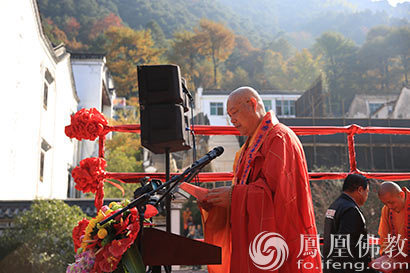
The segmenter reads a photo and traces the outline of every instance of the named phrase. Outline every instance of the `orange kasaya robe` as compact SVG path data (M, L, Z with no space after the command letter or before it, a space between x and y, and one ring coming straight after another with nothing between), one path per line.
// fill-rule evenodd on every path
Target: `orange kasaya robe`
M386 206L383 207L382 210L378 232L380 237L380 254L383 254L387 249L387 247L395 249L394 245L398 242L399 247L401 248L400 252L408 255L403 259L410 264L410 192L407 188L403 187L402 189L405 193L406 198L405 205L404 209L399 213L391 210ZM397 245L395 250L393 250L393 253L398 253L398 256L404 256L397 252ZM393 272L408 272L405 270L397 270ZM400 239L397 238L400 234ZM388 238L390 233L390 239Z
M308 255L301 250L301 235L315 237L317 233L305 158L302 146L296 135L286 125L280 124L272 112L268 112L251 139L248 139L236 156L234 166L234 184L230 209L215 207L208 212L202 211L205 230L205 241L222 247L222 265L212 265L207 268L210 273L266 273L267 270L257 268L250 257L250 245L257 235L265 231L281 234L290 250L287 259L276 272L322 272L320 254ZM309 263L307 268L300 265Z

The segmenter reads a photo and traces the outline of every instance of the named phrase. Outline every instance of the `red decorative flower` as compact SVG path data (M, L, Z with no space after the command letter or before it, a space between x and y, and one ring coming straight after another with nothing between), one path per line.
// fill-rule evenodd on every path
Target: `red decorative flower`
M108 248L108 249L112 256L117 257L121 257L130 246L131 245L133 241L129 238L125 238L127 239L115 240L114 239Z
M76 184L75 187L76 189L85 193L88 192L96 193L99 186L105 178L106 172L105 173L106 161L102 158L86 158L79 163L81 164L73 169L72 175Z
M146 212L145 210L144 217L146 218L150 218L158 214L158 210L153 205L149 205L149 203L146 207Z
M74 228L72 232L72 236L74 244L75 252L77 251L81 244L81 235L82 237L85 233L85 230L89 223L89 220L85 218L84 218L80 221L79 221L77 226L75 227Z
M104 247L96 256L95 264L94 265L93 272L110 272L114 271L117 267L119 262L122 259L111 255L111 253L109 252L107 247Z
M73 115L71 117L71 124L65 127L65 132L67 136L71 138L75 138L79 140L86 139L90 140L94 140L98 137L105 134L104 129L108 124L108 122L104 116L95 108L87 109L83 108Z

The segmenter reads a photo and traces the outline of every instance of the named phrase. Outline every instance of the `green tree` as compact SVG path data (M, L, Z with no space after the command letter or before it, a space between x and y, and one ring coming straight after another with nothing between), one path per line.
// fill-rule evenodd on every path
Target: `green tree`
M111 140L107 140L105 149L106 155L107 166L106 170L112 172L143 172L144 170L142 165L143 153L140 140L140 136L138 134L126 133L114 133ZM139 186L139 184L129 183L121 183L121 181L112 181L122 186L125 192L123 197L121 191L114 186L106 182L104 186L105 198L124 198L132 199L134 190ZM138 117L130 113L124 112L126 113L121 114L118 120L109 123L115 125L122 124L134 124L138 123ZM126 102L129 104L136 100L131 99Z
M296 53L296 48L289 43L285 38L281 37L277 39L276 39L265 46L265 49L269 49L275 52L279 52L282 56L284 60L287 60Z
M68 264L74 262L74 249L72 239L72 230L85 215L78 206L70 206L59 200L37 200L32 203L31 209L14 218L14 227L4 231L0 238L0 272L64 272Z
M346 38L339 33L331 32L326 32L316 39L314 47L315 56L322 55L322 59L324 63L324 71L328 80L330 95L331 93L332 102L340 107L331 109L329 110L336 115L341 115L342 109L341 105L345 95L344 91L352 88L345 83L346 79L344 73L350 69L351 62L358 49L352 40Z
M287 73L286 63L283 59L282 55L278 52L273 51L268 49L264 52L263 63L263 70L265 82L261 84L263 88L285 89L289 89L289 85Z
M154 20L152 20L147 23L145 28L150 30L151 32L152 39L153 39L157 48L168 48L169 44L162 29L158 23Z
M408 67L410 52L409 48L410 42L409 28L403 28L383 27L381 26L370 30L365 43L362 47L360 53L361 60L366 64L366 73L370 82L372 83L371 88L374 90L378 90L386 92L398 91L406 82Z
M321 57L320 55L315 58L312 55L307 49L303 49L290 59L287 64L287 68L290 85L293 89L302 90L306 90L315 80L320 75L321 71L321 65L320 61Z
M391 46L392 53L400 58L400 62L402 67L402 71L404 79L404 83L407 87L409 83L408 75L410 66L410 26L405 26L403 27L399 27L392 30L387 37L388 42Z

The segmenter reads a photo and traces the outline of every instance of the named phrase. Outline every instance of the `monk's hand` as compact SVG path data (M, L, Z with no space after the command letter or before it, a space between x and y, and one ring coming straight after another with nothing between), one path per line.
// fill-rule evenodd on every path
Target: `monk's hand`
M213 189L209 190L209 191L205 200L209 203L215 206L225 207L226 208L230 206L230 196L232 188L230 187L220 187Z
M197 200L197 202L198 206L206 211L209 211L213 206L212 204L204 200L201 201Z

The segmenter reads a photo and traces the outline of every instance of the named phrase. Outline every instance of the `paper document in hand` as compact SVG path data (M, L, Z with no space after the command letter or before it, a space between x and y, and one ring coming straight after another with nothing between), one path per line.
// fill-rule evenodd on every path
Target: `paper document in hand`
M205 199L207 195L209 190L205 188L200 187L184 182L179 187L183 190L187 192L196 198L201 202Z

